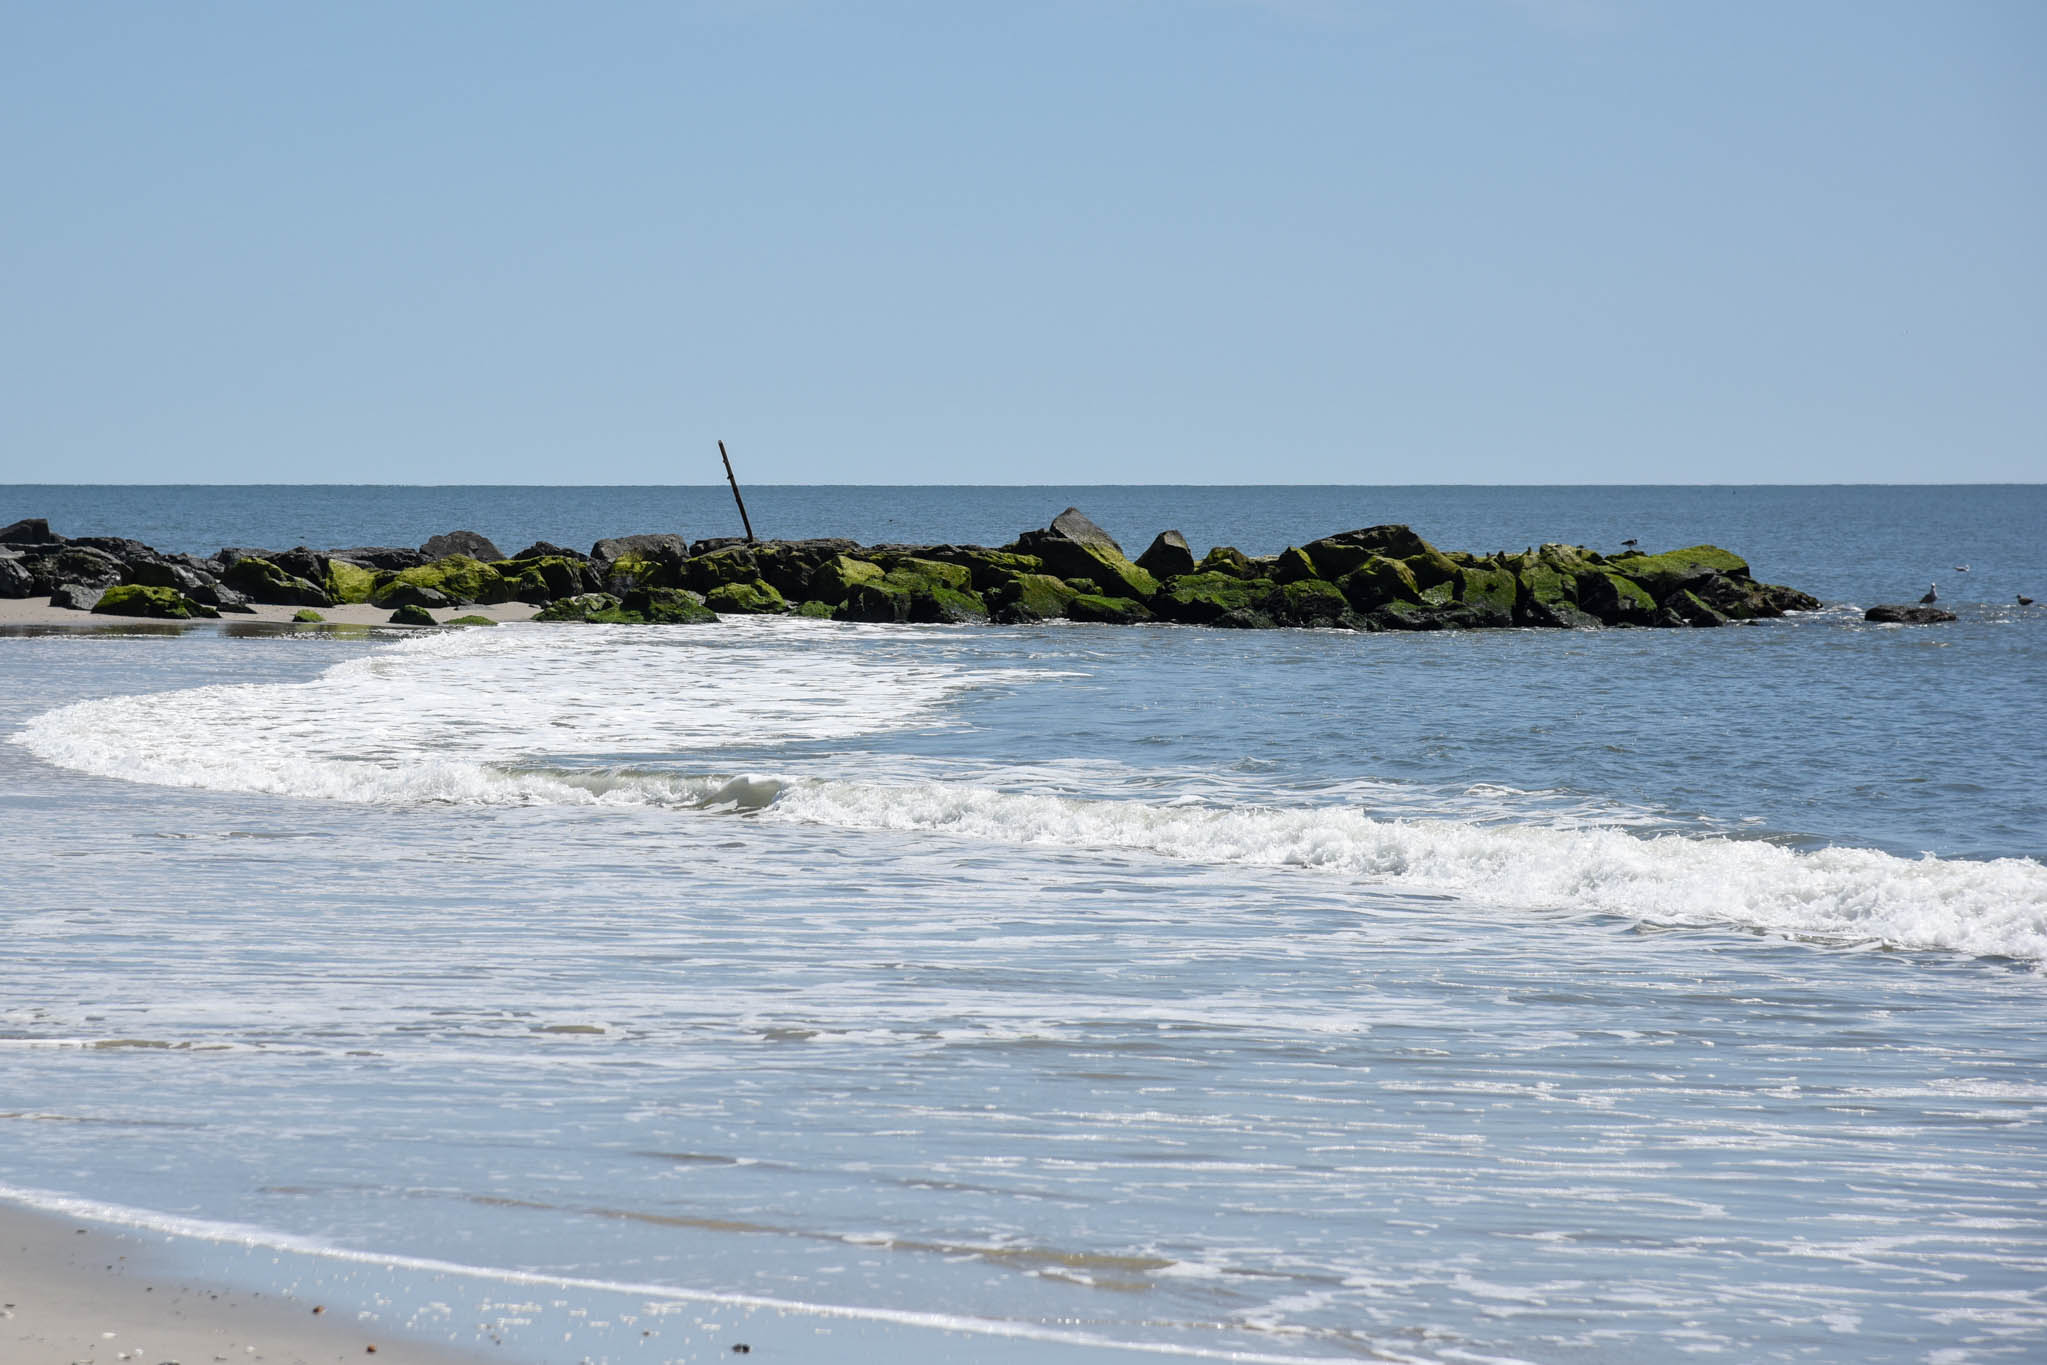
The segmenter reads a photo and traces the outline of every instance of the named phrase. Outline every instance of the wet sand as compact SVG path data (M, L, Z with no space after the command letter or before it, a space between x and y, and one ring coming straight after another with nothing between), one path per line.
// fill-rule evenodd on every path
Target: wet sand
M191 623L95 613L51 606L45 596L26 599L0 599L0 626L64 626L99 627L139 624L154 625L213 624L213 618L203 618ZM510 602L484 606L465 606L435 609L430 613L438 623L474 614L496 621L521 621L530 619L541 609L526 603ZM387 625L392 609L362 604L352 604L316 609L329 625ZM251 613L221 613L219 624L254 623L290 623L297 607L285 605L255 605Z
M200 1286L164 1273L161 1239L0 1205L0 1357L12 1365L65 1365L69 1362L144 1365L210 1365L214 1362L390 1362L394 1365L475 1365L489 1356L428 1344L394 1333L388 1325L292 1298Z

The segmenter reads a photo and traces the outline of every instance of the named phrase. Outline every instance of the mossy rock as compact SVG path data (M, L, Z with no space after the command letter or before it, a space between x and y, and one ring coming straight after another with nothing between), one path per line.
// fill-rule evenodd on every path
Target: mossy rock
M943 562L960 566L969 572L971 589L985 596L1007 582L1021 575L1044 573L1044 561L1036 555L981 547L955 546L933 554L932 558L942 558Z
M226 568L220 577L224 583L254 601L264 604L324 607L334 606L334 599L324 588L291 573L266 559L251 556L240 559Z
M887 581L908 587L915 591L927 591L942 587L957 592L972 591L972 573L967 567L914 556L903 556L895 560L885 575Z
M723 547L692 557L681 566L681 585L707 596L713 589L730 584L750 584L760 579L760 564L752 548L742 544Z
M875 623L908 622L915 595L911 589L878 578L854 584L846 597L834 611L834 620Z
M1668 599L1667 604L1690 626L1703 628L1718 627L1728 624L1728 617L1690 590L1680 589Z
M1583 574L1577 581L1577 600L1580 607L1609 625L1647 625L1654 618L1657 607L1655 600L1638 584L1614 570L1598 569Z
M1070 581L1083 578L1091 580L1101 588L1103 596L1147 601L1157 593L1159 583L1149 574L1111 547L1068 540L1052 540L1033 546L1033 552L1043 559L1047 571Z
M376 571L350 561L341 559L329 559L326 577L326 590L336 604L359 604L368 602L376 580Z
M1452 579L1438 582L1421 590L1419 598L1424 605L1433 606L1445 606L1456 600L1456 581Z
M433 626L437 624L433 617L425 608L410 603L397 608L389 618L389 624L403 626Z
M499 624L496 620L482 615L470 614L448 620L444 625L460 627L494 627Z
M490 567L506 582L511 600L543 606L555 600L582 592L586 585L582 563L562 556L540 556L522 560L495 561Z
M220 614L217 609L191 600L171 588L128 584L107 588L91 608L92 613L131 617L181 620L199 618L218 618Z
M1418 588L1423 592L1442 585L1450 585L1453 594L1460 572L1459 566L1445 555L1425 543L1424 551L1401 558L1401 562L1407 566Z
M792 610L792 614L799 617L818 619L831 619L834 613L835 607L832 603L817 601L806 601L796 604Z
M666 559L629 551L609 561L604 567L603 576L606 587L618 595L637 588L677 588L687 581L687 564L678 567Z
M661 587L636 589L626 594L616 612L597 612L588 619L601 623L682 625L713 624L720 618L705 600L689 590Z
M788 603L781 593L764 581L756 579L746 582L731 582L718 585L705 594L704 603L713 612L729 614L779 614L788 611Z
M1197 574L1220 574L1241 579L1254 577L1249 558L1235 548L1228 546L1219 546L1211 549L1193 570Z
M1224 572L1211 571L1180 576L1170 581L1153 600L1153 611L1163 619L1185 624L1213 625L1231 612L1263 609L1276 593L1278 587L1269 579L1242 580Z
M1421 591L1407 562L1379 555L1369 555L1339 579L1337 585L1356 611L1369 612L1392 603L1419 601Z
M588 621L600 613L618 610L621 600L615 595L603 593L589 593L556 600L535 615L534 620L543 622Z
M994 620L1010 624L1027 623L1064 617L1066 605L1080 595L1061 579L1041 573L1020 573L989 592L987 600L994 609Z
M1322 579L1323 575L1307 554L1299 547L1290 547L1278 556L1269 575L1277 583L1284 585L1306 580Z
M1514 574L1505 568L1484 560L1461 566L1456 594L1458 600L1484 608L1510 618L1517 602L1519 586Z
M379 574L369 600L377 606L420 604L424 594L433 593L454 604L492 604L512 600L513 587L491 565L459 554L396 572Z
M982 598L974 593L936 585L928 590L913 592L909 618L913 622L943 624L972 624L985 622L990 614Z
M324 624L326 618L318 611L308 608L302 608L294 613L291 619L293 623L304 624Z
M1154 619L1153 614L1142 602L1132 598L1086 594L1075 597L1066 607L1067 619L1082 622L1112 624L1133 624Z
M881 582L885 572L878 564L844 555L836 555L821 563L810 573L807 589L808 598L834 604L845 603L852 597L855 588L862 584Z
M1749 577L1749 564L1738 555L1712 545L1698 545L1655 555L1616 556L1610 563L1612 568L1643 586L1658 602L1681 586L1710 572L1741 578Z
M1356 623L1356 616L1342 590L1334 584L1320 579L1303 579L1284 584L1275 605L1277 609L1274 614L1281 625L1326 628L1353 627Z

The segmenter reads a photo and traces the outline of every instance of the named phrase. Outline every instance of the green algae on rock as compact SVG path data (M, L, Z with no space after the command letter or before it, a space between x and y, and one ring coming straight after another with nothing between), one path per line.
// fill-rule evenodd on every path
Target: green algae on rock
M128 584L107 588L91 609L94 614L160 619L218 618L220 613L216 608L196 602L170 588Z

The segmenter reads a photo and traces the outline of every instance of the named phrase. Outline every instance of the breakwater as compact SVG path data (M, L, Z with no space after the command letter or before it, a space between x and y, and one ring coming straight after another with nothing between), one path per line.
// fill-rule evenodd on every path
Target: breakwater
M1405 525L1383 525L1328 535L1265 557L1217 545L1198 558L1178 531L1162 531L1137 558L1075 508L1025 533L1004 546L864 544L838 538L759 542L658 533L599 539L587 553L541 540L509 556L474 532L450 532L418 546L278 550L224 547L213 555L162 554L136 540L107 536L65 538L37 518L0 528L0 597L47 596L53 605L102 614L185 619L245 611L253 603L319 608L359 602L390 610L399 623L435 624L434 610L517 601L539 607L539 620L671 624L708 623L727 615L781 613L866 622L1018 623L1057 619L1114 624L1157 622L1250 629L1294 626L1378 630L1615 626L1701 627L1816 609L1819 601L1797 589L1756 581L1740 555L1713 545L1613 554L1559 544L1487 553L1440 550Z

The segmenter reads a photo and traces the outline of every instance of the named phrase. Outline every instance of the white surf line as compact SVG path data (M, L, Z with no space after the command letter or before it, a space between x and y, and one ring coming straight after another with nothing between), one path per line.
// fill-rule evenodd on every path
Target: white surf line
M1258 1365L1328 1365L1339 1357L1287 1355L1159 1342L1133 1342L1023 1323L906 1309L818 1303L756 1295L478 1266L432 1258L337 1247L311 1239L241 1224L175 1215L0 1183L0 1200L38 1211L112 1225L349 1263L398 1268L500 1283L624 1294L643 1298L844 1319L1072 1346ZM1430 1365L1429 1358L1381 1355L1382 1360Z

